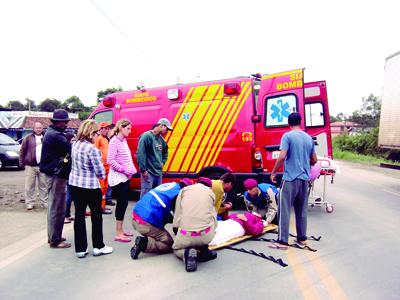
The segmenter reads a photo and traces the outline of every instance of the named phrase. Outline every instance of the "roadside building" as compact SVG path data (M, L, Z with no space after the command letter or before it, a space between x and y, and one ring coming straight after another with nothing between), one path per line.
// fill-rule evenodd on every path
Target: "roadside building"
M35 122L39 122L43 124L44 130L51 124L50 120L54 114L51 112L23 111L0 111L0 132L5 134L17 141L20 141L28 134L32 133L32 129ZM69 113L69 117L71 120L68 124L68 128L72 131L77 131L81 123L77 115L79 114Z

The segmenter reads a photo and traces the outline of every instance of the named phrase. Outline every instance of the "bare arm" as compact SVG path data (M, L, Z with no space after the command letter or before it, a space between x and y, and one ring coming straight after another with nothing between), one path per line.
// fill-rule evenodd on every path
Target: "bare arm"
M276 178L276 173L278 169L282 166L286 158L288 150L281 150L274 167L273 168L273 169L270 176L271 180L273 183L277 183Z
M316 163L317 163L318 159L316 154L317 153L313 152L310 158L310 164L313 165Z

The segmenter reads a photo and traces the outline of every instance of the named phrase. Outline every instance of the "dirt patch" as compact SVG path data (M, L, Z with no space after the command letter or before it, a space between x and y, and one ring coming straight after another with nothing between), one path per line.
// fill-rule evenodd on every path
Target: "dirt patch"
M26 210L24 191L25 172L12 169L8 169L0 171L0 237L0 249L9 245L33 233L46 229L46 220L47 210L40 207L38 198L34 209L30 211Z

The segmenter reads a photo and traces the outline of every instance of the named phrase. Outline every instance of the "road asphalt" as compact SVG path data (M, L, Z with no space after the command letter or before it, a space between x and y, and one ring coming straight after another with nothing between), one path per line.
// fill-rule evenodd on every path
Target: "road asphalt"
M46 237L45 212L38 209L28 213L21 203L12 209L3 203L0 207L0 299L149 299L374 299L400 299L400 261L397 256L400 251L399 222L400 202L400 172L340 162L340 172L335 176L333 185L328 179L326 186L326 200L333 204L334 212L327 213L324 206L308 208L308 234L317 237L321 236L320 241L308 241L317 252L292 248L286 251L270 249L265 241L246 241L234 246L281 259L289 266L284 267L257 256L225 249L219 250L217 260L200 264L196 273L187 273L182 262L172 254L160 255L141 254L135 262L130 258L129 251L132 245L113 242L115 222L113 214L103 216L104 242L116 250L111 255L95 257L90 254L84 259L75 258L73 247L68 249L52 249L48 247ZM130 202L126 213L125 230L132 230L130 215L134 202ZM73 243L73 224L65 224L64 236ZM0 172L2 184L15 182L9 172ZM316 181L314 195L322 195L323 179ZM91 251L90 230L90 219L86 220ZM23 176L23 172L12 172L13 176ZM266 234L264 238L276 238L275 234ZM292 223L291 232L296 233ZM30 221L32 228L26 229Z

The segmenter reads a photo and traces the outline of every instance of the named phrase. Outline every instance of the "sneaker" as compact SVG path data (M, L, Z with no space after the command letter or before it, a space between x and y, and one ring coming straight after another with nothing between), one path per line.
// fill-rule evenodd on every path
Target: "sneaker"
M87 248L85 252L76 252L76 256L79 258L83 258L86 257L87 253L88 255L88 250Z
M33 209L33 205L32 204L28 204L26 208L28 210L32 210Z
M187 272L193 272L197 270L197 250L193 248L186 248L184 254L184 258L185 268Z
M112 214L112 210L108 208L104 208L103 210L102 208L102 214Z
M65 218L64 220L64 224L72 223L71 222L71 220L69 218Z
M108 246L104 246L104 247L100 249L98 248L94 248L93 251L93 256L98 256L102 255L111 254L113 252L113 248Z
M141 252L145 251L147 247L148 239L147 237L138 236L136 238L134 246L132 247L130 252L131 256L131 258L135 260Z

